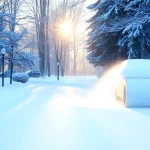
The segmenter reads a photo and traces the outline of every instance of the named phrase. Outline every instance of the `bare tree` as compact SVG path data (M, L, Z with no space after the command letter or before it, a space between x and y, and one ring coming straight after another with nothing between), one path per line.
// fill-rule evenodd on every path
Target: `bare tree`
M72 1L71 5L69 6L73 9L71 9L72 21L74 26L73 39L74 40L73 53L74 58L72 59L74 60L73 63L73 74L76 75L77 63L77 56L78 52L77 45L77 39L76 41L77 37L77 27L79 24L82 18L82 15L84 3L81 3L79 4L79 1ZM78 5L75 4L77 4L78 2Z
M46 21L46 68L48 77L52 76L51 75L51 68L50 53L51 53L50 48L50 42L49 33L50 35L49 28L49 21L50 17L49 19L50 15L49 7L50 5L50 1L48 0L47 4L47 8Z
M79 25L83 20L82 16L82 12L84 4L83 2L76 0L63 0L59 1L51 0L30 0L30 4L29 2L28 5L32 13L34 21L36 27L37 43L38 50L40 59L41 59L40 64L40 68L42 76L46 74L49 76L55 72L57 72L57 79L60 70L62 75L64 75L67 71L68 68L72 68L69 66L73 66L72 69L73 74L76 76L78 55L81 49L79 45L80 44L77 39L78 39L79 34L78 33L78 29ZM72 33L68 36L66 37L61 35L60 26L63 22L67 22L66 21L73 25L72 26ZM73 53L73 61L70 61L71 58Z

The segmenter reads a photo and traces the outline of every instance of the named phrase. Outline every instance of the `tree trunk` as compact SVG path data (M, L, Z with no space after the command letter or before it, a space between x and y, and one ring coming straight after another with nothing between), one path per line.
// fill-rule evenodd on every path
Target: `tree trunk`
M49 40L49 0L48 0L47 9L47 15L46 19L47 17L46 24L46 60L47 74L49 78L51 75L51 65L50 60L51 62L50 57L50 53Z
M17 1L14 2L14 4L12 0L10 2L10 12L12 16L11 17L10 30L13 34L15 31L16 23L15 25L16 21L17 9ZM13 67L14 63L13 65L14 61L13 63L14 57L14 53L13 55L14 51L14 45L12 37L13 38L12 36L11 38L11 50L10 57L10 61L8 65L9 65L8 68L10 68L11 72L10 73L10 84L12 84L12 79Z
M148 53L146 49L145 48L145 40L143 36L141 39L141 59L148 59Z
M41 57L39 58L41 59L40 62L40 68L41 76L44 77L45 77L45 59L46 47L45 42L46 44L46 34L45 36L46 29L45 31L46 27L46 0L40 0L40 18L39 33L39 49Z
M75 29L74 34L74 54L73 67L73 73L75 77L76 75L76 54L77 56L76 51L76 25L75 27L74 31Z
M10 84L12 84L12 80L13 68L13 62L11 63L11 67L10 80Z

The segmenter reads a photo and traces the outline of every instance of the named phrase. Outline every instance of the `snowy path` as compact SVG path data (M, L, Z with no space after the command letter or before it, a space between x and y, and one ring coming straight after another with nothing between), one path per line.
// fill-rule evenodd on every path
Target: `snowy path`
M18 83L14 84L14 88L8 87L7 89L7 93L1 88L1 98L5 101L4 103L0 102L1 106L0 117L0 149L3 150L134 150L150 150L150 141L149 143L150 135L150 109L125 109L121 103L117 103L114 99L112 85L110 85L110 81L100 81L95 84L97 79L93 78L85 78L75 79L73 78L68 80L49 82L45 80L39 80L37 83L36 79L31 80L27 85L23 85L18 87ZM10 97L17 97L15 99L9 100L10 106L6 106L6 99L11 96L8 94L15 94ZM15 100L18 102L11 102Z

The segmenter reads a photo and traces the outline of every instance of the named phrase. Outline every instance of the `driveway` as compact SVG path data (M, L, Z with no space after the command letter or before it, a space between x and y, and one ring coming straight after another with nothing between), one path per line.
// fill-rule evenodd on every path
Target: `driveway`
M109 85L111 80L107 79L100 80L93 78L85 79L87 80L77 81L78 79L65 80L58 82L57 81L49 83L43 80L37 82L37 78L32 80L24 87L32 89L32 93L28 93L29 98L15 107L10 109L4 113L1 114L0 121L0 149L5 150L101 150L150 150L150 129L149 131L150 124L150 109L127 109L120 103L115 101L113 93L113 84ZM23 95L19 98L23 99Z

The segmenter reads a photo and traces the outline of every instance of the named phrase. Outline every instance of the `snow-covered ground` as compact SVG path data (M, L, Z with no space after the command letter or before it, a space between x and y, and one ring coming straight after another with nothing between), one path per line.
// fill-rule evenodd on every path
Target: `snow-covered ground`
M5 87L0 87L0 150L150 150L150 141L149 143L150 136L150 109L125 109L122 103L115 101L113 89L114 80L111 75L100 80L95 77L68 77L60 78L59 82L54 77L42 79L30 79L28 83L25 84L13 82L13 85L9 85L9 80L5 79Z

